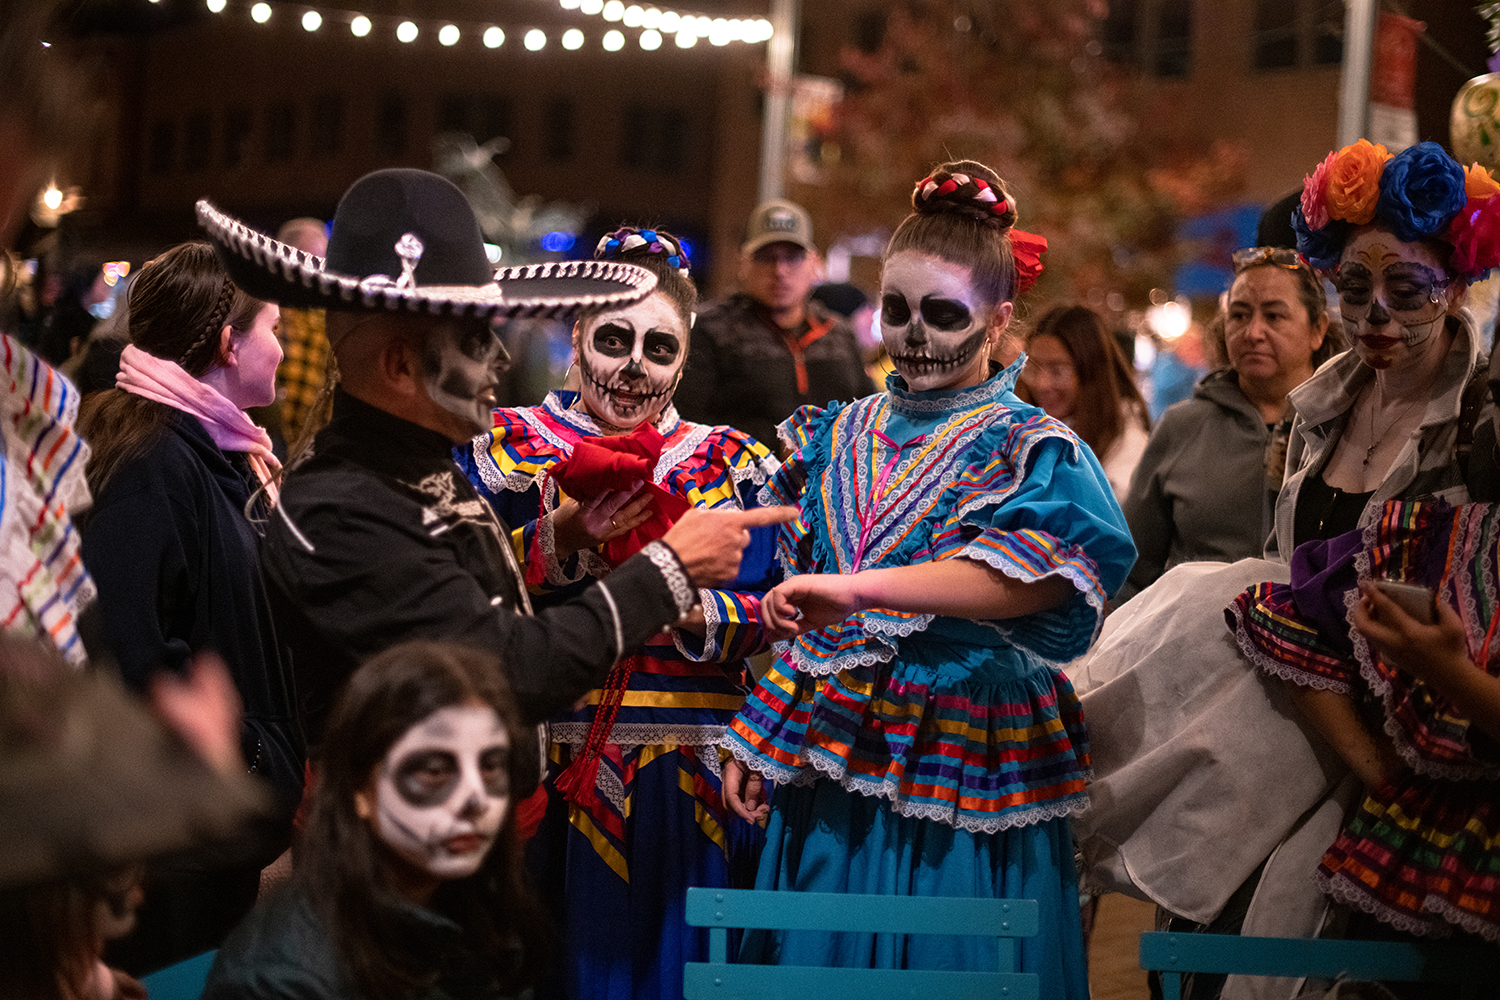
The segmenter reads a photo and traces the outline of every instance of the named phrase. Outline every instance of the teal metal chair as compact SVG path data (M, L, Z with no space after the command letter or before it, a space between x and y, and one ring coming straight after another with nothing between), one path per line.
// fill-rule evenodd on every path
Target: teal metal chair
M210 951L144 976L141 981L151 1000L199 1000L203 991L217 951Z
M1143 969L1162 972L1163 1000L1181 1000L1181 976L1170 973L1210 973L1284 977L1442 983L1461 987L1455 995L1471 1000L1500 995L1500 967L1493 962L1493 951L1438 941L1417 942L1245 937L1231 935L1146 932L1141 935L1140 964Z
M685 963L684 1000L895 1000L940 997L944 1000L1037 1000L1040 991L1037 975L1015 972L1014 939L1034 936L1039 929L1038 904L1033 900L889 896L693 888L687 892L686 921L690 926L709 928L709 961ZM731 964L728 955L728 928L989 936L996 939L999 972L838 968Z

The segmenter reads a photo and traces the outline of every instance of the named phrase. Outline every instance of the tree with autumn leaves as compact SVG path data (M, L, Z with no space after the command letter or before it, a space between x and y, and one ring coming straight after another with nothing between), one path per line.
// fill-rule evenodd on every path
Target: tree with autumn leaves
M1226 203L1241 187L1244 152L1225 143L1202 149L1177 148L1150 127L1142 93L1130 71L1106 61L1098 36L1107 8L1103 0L910 0L890 10L881 44L872 53L847 48L841 56L846 92L825 139L821 184L794 184L789 194L813 211L827 242L893 228L909 210L912 182L944 159L972 158L996 168L1018 201L1021 227L1044 235L1051 244L1034 299L1097 297L1100 290L1122 292L1130 306L1143 305L1151 288L1167 286L1179 256L1174 234L1180 220Z

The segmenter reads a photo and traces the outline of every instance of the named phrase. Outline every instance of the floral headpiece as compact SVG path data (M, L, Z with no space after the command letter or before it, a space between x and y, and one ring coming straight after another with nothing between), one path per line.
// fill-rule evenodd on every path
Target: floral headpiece
M1297 236L1297 249L1319 270L1332 271L1353 228L1373 222L1384 223L1404 243L1433 238L1453 246L1449 269L1466 283L1483 279L1500 261L1500 186L1479 163L1465 169L1435 142L1423 142L1392 156L1385 147L1362 140L1329 154L1305 180L1299 206L1293 210L1291 222Z
M686 250L677 238L668 233L654 230L623 227L602 237L597 246L594 255L597 260L617 259L625 252L643 247L650 253L664 255L666 262L684 276L689 273L690 261Z
M917 207L931 199L944 198L951 202L966 202L976 218L999 217L1017 208L1013 202L982 178L956 172L945 175L928 176L916 182L913 193L913 206ZM1048 249L1047 238L1011 227L1009 231L1012 255L1017 273L1015 295L1023 294L1034 285L1044 270L1040 255Z

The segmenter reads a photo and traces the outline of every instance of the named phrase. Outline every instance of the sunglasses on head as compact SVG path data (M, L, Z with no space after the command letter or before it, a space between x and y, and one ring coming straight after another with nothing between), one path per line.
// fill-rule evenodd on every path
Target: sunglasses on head
M1292 249L1277 247L1254 247L1235 251L1232 256L1232 260L1236 274L1250 267L1269 264L1290 270L1305 269L1310 270L1310 264L1298 253Z

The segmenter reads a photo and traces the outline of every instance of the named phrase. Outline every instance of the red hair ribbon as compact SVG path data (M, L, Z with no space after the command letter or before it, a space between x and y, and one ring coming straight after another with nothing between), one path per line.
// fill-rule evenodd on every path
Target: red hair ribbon
M1019 295L1029 290L1040 276L1044 268L1039 256L1049 248L1046 238L1039 235L1012 228L1010 234L1012 253L1016 268L1017 278L1015 294Z

